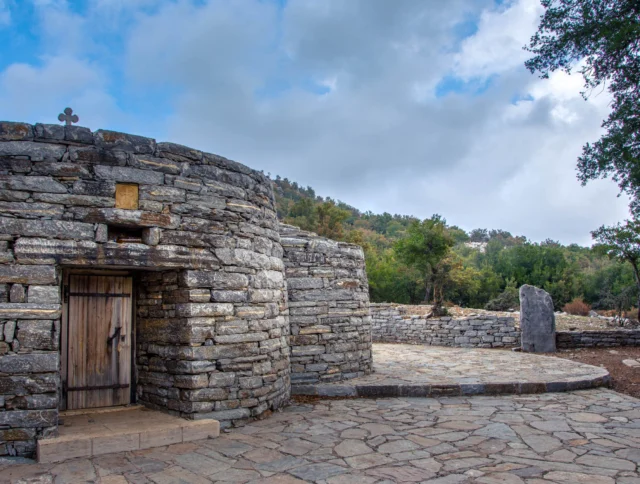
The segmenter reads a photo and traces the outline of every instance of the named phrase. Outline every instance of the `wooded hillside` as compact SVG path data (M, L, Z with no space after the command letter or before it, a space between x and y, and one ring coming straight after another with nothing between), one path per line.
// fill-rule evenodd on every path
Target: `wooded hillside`
M419 227L419 219L406 215L376 214L361 211L342 202L318 196L311 187L303 187L285 178L276 177L274 181L279 216L281 220L326 237L361 244L365 250L372 302L419 303L425 301L425 295L441 291L445 301L459 306L503 310L518 307L517 288L523 284L531 284L543 288L550 293L558 310L574 299L581 298L595 309L629 309L637 296L631 266L610 259L592 248L575 245L564 246L552 240L536 243L500 229L475 229L468 233L437 216L429 220L444 224L446 234L452 241L452 248L440 262L431 279L415 266L405 263L400 255L401 241L408 239L412 224Z

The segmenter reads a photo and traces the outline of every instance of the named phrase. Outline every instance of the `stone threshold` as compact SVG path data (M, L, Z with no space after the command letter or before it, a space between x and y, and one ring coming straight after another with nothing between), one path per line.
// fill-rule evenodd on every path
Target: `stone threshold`
M402 397L427 398L433 398L451 396L474 396L483 395L490 396L516 394L534 394L583 390L601 387L609 387L611 383L611 376L607 373L606 375L576 379L569 379L547 382L496 382L472 384L367 384L361 385L344 382L333 384L306 384L292 385L292 395L329 397L391 398Z
M218 437L220 432L220 423L214 419L189 420L141 407L135 407L118 407L103 409L61 412L60 417L62 423L59 427L59 436L41 439L37 443L37 462L42 463L58 462L77 457L90 457L109 453L139 450L204 439Z

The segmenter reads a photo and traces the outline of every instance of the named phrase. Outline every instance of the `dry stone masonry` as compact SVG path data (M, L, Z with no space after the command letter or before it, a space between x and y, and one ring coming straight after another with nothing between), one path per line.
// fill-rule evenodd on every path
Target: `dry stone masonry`
M292 385L334 381L368 375L372 368L371 331L368 287L363 250L360 246L330 240L282 223L280 230L288 290L291 331L291 373Z
M465 318L453 318L449 317L433 318L426 319L426 312L419 306L412 306L383 303L381 304L371 304L372 336L374 342L424 344L438 346L491 348L495 347L518 346L520 341L520 332L515 326L514 317L500 317L489 315L481 315Z
M611 330L569 331L560 331L556 332L556 345L558 349L603 347L632 346L640 346L640 330L624 329L619 329L615 330Z
M0 122L0 455L33 455L36 438L56 433L61 392L60 349L63 274L70 269L117 269L132 272L135 283L137 402L190 418L215 418L226 424L259 415L282 406L290 395L289 324L282 249L271 183L264 175L227 159L186 147L121 133L70 126ZM357 344L367 330L366 285L358 302L326 301L327 325L345 330L345 338L332 340L326 333L312 333L336 360L319 362L318 373L365 371L366 342ZM135 186L139 197L132 206L117 206L117 192ZM340 295L339 282L353 277L335 266L336 275L319 280L330 281Z

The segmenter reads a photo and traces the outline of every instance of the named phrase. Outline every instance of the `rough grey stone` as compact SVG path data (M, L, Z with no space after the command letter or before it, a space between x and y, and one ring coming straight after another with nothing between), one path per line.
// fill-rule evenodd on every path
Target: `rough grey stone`
M42 266L34 265L0 265L0 282L31 284L55 284L57 281L56 271L54 266L46 265Z
M101 209L76 209L79 218L85 222L110 224L127 227L157 227L171 229L177 228L180 220L178 216L167 214L161 214L137 210L129 210L113 208L105 208Z
M32 176L0 175L0 189L7 190L18 190L38 192L59 193L67 193L67 188L63 185L50 177L40 176Z
M61 218L64 212L64 207L61 205L45 203L4 202L0 202L0 212L4 214L10 214L19 216L23 218L52 219ZM15 193L22 193L20 192L12 192Z
M36 201L41 202L60 204L77 206L96 207L111 207L115 206L115 202L112 198L70 194L61 194L42 193L38 194L33 194L32 198Z
M14 337L16 325L16 321L5 321L3 335L4 333L4 341L7 343L12 343Z
M520 289L520 325L522 333L522 349L527 352L542 353L556 352L555 318L553 302L549 294L544 290L528 285L523 285Z
M65 140L76 143L89 144L93 144L94 142L93 134L89 128L84 127L80 126L67 125L64 126L65 136Z
M72 222L57 220L29 220L5 217L0 217L0 233L5 234L42 237L65 238L69 238L83 240L94 240L94 230L93 225L79 222Z
M0 124L0 141L19 141L32 139L34 135L32 126L26 123L1 121Z
M15 374L44 373L49 372L56 372L59 368L59 355L55 352L37 353L10 355L6 355L0 358L0 373Z
M0 156L16 156L27 157L32 161L60 161L66 151L66 147L62 145L40 143L29 141L5 141L0 143Z
M60 292L58 286L43 286L33 285L29 287L27 297L27 302L35 304L60 304Z
M99 130L94 133L95 144L100 147L116 151L122 151L140 154L154 154L156 147L156 143L154 139L112 131L104 130Z
M79 180L73 183L72 191L74 194L101 197L113 197L115 194L115 182L106 180L97 181L85 180Z
M247 276L243 274L205 271L191 271L189 270L182 273L182 283L187 287L209 287L220 290L234 290L247 288L249 280Z
M36 428L53 426L57 424L58 413L58 409L52 409L50 410L24 410L0 412L0 426L8 426L12 428Z
M64 130L64 126L55 124L43 124L37 123L34 128L35 134L36 139L52 140L56 140L60 141L64 140L65 135Z
M20 342L21 347L39 350L56 350L58 346L57 332L53 331L53 321L47 320L24 320L19 323L15 338Z
M58 177L68 177L89 178L91 175L88 169L84 166L68 162L38 162L33 164L32 172L39 175L42 175Z
M162 235L162 230L156 227L151 227L143 230L142 233L142 242L148 245L152 246L156 246L160 243L161 233Z
M61 309L59 304L41 304L19 303L0 303L0 319L56 319L60 317Z
M107 166L99 165L94 168L96 176L101 179L108 180L113 180L117 182L122 182L157 185L162 185L164 182L164 174L148 170L143 170L135 168L112 166Z
M9 300L12 303L25 303L26 293L24 286L21 284L13 284L10 289Z

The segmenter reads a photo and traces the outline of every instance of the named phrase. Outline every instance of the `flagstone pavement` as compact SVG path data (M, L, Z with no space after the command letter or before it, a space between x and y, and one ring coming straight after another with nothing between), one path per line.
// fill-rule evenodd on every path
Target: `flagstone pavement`
M497 484L542 483L640 484L637 465L640 461L640 401L604 388L573 392L501 396L321 400L313 404L294 404L264 420L225 432L219 438L140 451L111 454L89 459L76 459L57 464L14 465L0 469L0 481L20 483L60 483L91 482L108 484L137 483L171 484L220 482L282 484L313 482L328 484L414 482L447 484L468 483Z
M375 343L373 347L374 374L332 383L303 383L294 375L292 393L300 395L390 397L428 397L491 394L537 393L587 389L608 385L610 378L606 369L552 356L492 349L443 347L422 345Z

